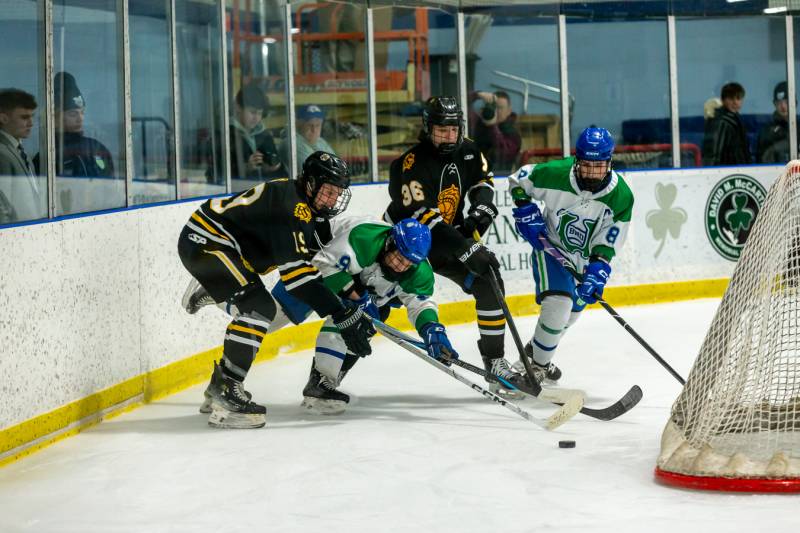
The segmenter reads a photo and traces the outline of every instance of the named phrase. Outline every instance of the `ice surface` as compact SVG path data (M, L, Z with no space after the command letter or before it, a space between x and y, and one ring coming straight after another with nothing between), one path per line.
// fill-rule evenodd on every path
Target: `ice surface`
M213 430L197 411L204 384L118 417L0 469L0 532L117 532L451 532L582 531L637 532L797 531L800 520L797 497L782 495L736 495L682 491L658 485L652 478L661 432L680 385L603 310L588 311L566 336L554 361L565 371L562 386L587 390L587 406L606 406L636 383L645 391L640 406L613 422L602 422L579 415L551 434L498 406L380 337L373 342L374 354L356 364L341 388L354 396L349 410L339 417L319 417L304 413L299 406L312 352L288 355L254 367L245 385L268 409L268 426L260 430ZM619 309L622 315L685 378L719 301L699 301ZM474 324L449 328L453 343L464 359L480 365ZM537 317L522 317L516 322L527 339ZM576 449L558 449L558 440L576 440ZM507 353L514 354L510 335L506 336ZM543 413L526 402L522 404L536 413Z

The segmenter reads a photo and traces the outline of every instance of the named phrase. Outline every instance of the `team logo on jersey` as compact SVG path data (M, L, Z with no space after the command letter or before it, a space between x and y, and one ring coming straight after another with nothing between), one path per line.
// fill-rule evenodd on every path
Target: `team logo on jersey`
M766 190L759 182L750 176L739 174L735 174L726 177L716 184L712 189L705 207L705 221L706 233L713 248L726 259L737 262L766 196Z
M308 205L305 203L299 202L301 203L297 203L294 209L294 216L300 220L307 223L312 219L311 211Z
M438 207L442 218L447 224L451 224L455 217L457 208L460 200L460 189L454 184L440 192L437 198Z
M471 154L466 154L463 159L466 161L474 159L474 154L469 153Z
M580 252L584 258L589 258L589 246L597 221L588 219L582 219L578 216L566 210L561 210L558 214L559 220L558 231L561 242L569 253Z
M412 153L408 153L403 160L402 164L402 168L403 172L410 170L413 166L415 162L415 155L412 151Z

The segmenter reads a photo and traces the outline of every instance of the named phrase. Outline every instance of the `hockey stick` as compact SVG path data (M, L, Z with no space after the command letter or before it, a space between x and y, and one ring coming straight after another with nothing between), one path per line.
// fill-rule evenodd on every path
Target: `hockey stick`
M606 301L596 294L594 296L599 304L630 334L647 350L649 354L653 357L681 384L685 386L685 380L642 338ZM582 277L575 270L570 260L559 251L545 236L540 236L539 239L544 248L544 251L559 262L562 266L566 268L570 273L578 282L582 282Z
M582 398L579 405L566 404L559 409L546 419L541 419L522 409L513 403L467 379L450 367L432 358L414 343L392 333L388 326L377 320L373 319L375 326L384 336L439 370L447 374L481 394L488 399L499 404L523 418L546 430L552 430L558 427L575 415L582 405Z
M524 383L512 383L479 367L458 359L451 359L450 363L475 373L489 380L502 383L504 387L510 390L517 390L529 396L560 405L572 397L562 394L565 392L583 394L580 392L567 389L543 389L538 396ZM603 408L595 409L583 406L580 410L581 414L603 421L610 421L626 413L638 404L644 394L638 385L634 385L618 400L609 406ZM392 335L408 342L422 349L426 348L422 341L394 328L385 324L381 324L382 333L385 330Z

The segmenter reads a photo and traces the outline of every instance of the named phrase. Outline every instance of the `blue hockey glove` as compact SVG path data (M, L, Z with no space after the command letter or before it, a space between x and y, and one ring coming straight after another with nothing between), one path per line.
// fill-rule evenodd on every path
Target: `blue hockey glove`
M379 310L373 299L369 292L365 291L363 295L356 300L351 300L350 302L355 304L362 309L364 313L373 318L377 320L381 320Z
M547 237L547 230L545 221L537 205L533 203L529 203L522 206L513 208L512 211L515 221L515 225L518 232L535 250L543 251L543 245L540 241L540 236Z
M580 284L577 289L578 296L588 304L596 303L598 297L602 297L603 290L609 278L611 272L611 268L609 264L602 260L596 260L590 262L584 269L583 281Z
M445 328L442 324L435 322L431 322L424 325L420 332L424 340L426 347L429 356L446 364L449 366L448 359L458 359L458 354L453 348L446 334Z

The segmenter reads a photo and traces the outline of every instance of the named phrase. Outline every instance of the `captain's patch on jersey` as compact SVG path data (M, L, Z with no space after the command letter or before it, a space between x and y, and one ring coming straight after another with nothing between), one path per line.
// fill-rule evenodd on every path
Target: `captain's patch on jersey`
M304 222L310 222L312 217L310 209L306 203L299 202L301 203L297 203L294 209L294 216L300 220Z
M412 168L415 162L415 155L412 151L412 153L408 153L403 160L402 167L402 169L404 172Z
M455 217L460 198L460 191L457 186L454 184L440 192L437 198L438 207L443 220L448 224L451 224Z

